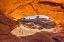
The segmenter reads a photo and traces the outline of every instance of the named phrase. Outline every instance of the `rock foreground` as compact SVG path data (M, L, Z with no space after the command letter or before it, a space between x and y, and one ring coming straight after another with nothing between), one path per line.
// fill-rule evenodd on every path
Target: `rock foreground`
M4 31L0 29L0 42L64 42L64 32L59 33L55 33L54 35L54 33L44 32L40 32L30 36L22 37L16 37L11 34Z

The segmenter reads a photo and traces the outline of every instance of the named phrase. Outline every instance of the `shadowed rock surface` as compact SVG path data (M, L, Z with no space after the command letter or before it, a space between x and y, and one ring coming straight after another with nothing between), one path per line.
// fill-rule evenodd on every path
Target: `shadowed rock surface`
M2 14L1 16L0 14L0 29L1 29L5 31L9 32L15 28L15 27L19 26L19 23L9 18Z
M64 32L53 34L54 33L44 32L40 32L30 36L22 37L16 37L11 34L4 31L0 29L0 42L64 42Z

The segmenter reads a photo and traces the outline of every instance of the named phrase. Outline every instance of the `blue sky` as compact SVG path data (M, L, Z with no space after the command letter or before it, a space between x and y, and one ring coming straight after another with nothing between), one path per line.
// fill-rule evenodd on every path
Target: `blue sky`
M43 15L35 15L33 16L28 16L24 18L28 19L30 18L31 19L37 18L35 17L38 16L41 18L47 18L48 19L50 17Z

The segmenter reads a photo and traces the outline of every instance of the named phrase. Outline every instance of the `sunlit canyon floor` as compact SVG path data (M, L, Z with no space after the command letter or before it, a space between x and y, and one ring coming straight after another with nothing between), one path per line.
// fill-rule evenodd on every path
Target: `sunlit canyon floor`
M17 36L18 38L19 36L22 37L32 35L38 32L44 31L49 32L53 32L53 31L55 28L48 29L44 28L40 30L38 29L33 29L26 27L25 28L23 24L20 25L20 26L11 31L12 34Z

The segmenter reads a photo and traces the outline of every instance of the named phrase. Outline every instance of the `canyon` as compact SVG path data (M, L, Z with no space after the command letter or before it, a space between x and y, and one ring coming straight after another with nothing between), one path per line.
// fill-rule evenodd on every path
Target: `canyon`
M25 42L26 41L26 42L48 42L49 41L49 42L56 42L57 41L57 42L63 42L64 41L64 36L63 36L64 34L63 31L64 31L64 0L0 0L0 36L2 37L0 38L0 42L10 42L10 41L12 42ZM27 16L33 16L33 15L40 14L42 15L42 14L47 16L50 17L56 23L56 26L54 32L58 32L56 34L53 34L53 33L40 32L40 33L37 33L33 35L32 36L26 37L25 38L21 38L22 41L20 41L20 39L18 39L18 38L16 39L16 37L12 36L10 33L15 28L17 27L20 25L18 22L16 22L16 20L20 19L20 18L23 18ZM5 38L9 38L9 39L5 40ZM14 41L11 41L11 38L13 38L12 40ZM50 39L51 38L53 37L53 39ZM47 37L50 37L49 39ZM19 40L19 41L17 41L17 39ZM5 40L5 41L2 41L2 40ZM8 35L9 37L6 36ZM59 32L61 32L60 34ZM43 38L45 36L45 38ZM30 40L29 38L31 38ZM44 40L42 41L42 39ZM43 37L42 36L43 35ZM50 36L50 35L52 35ZM5 36L3 37L3 36ZM36 37L34 38L34 37ZM32 40L32 39L34 39ZM48 39L46 40L46 39ZM53 39L55 39L53 40ZM8 40L10 40L8 41ZM52 34L53 34L53 35ZM10 36L9 36L10 35ZM41 36L41 37L40 37ZM4 38L4 39L3 38ZM30 41L31 40L31 41ZM38 41L37 41L38 40Z

